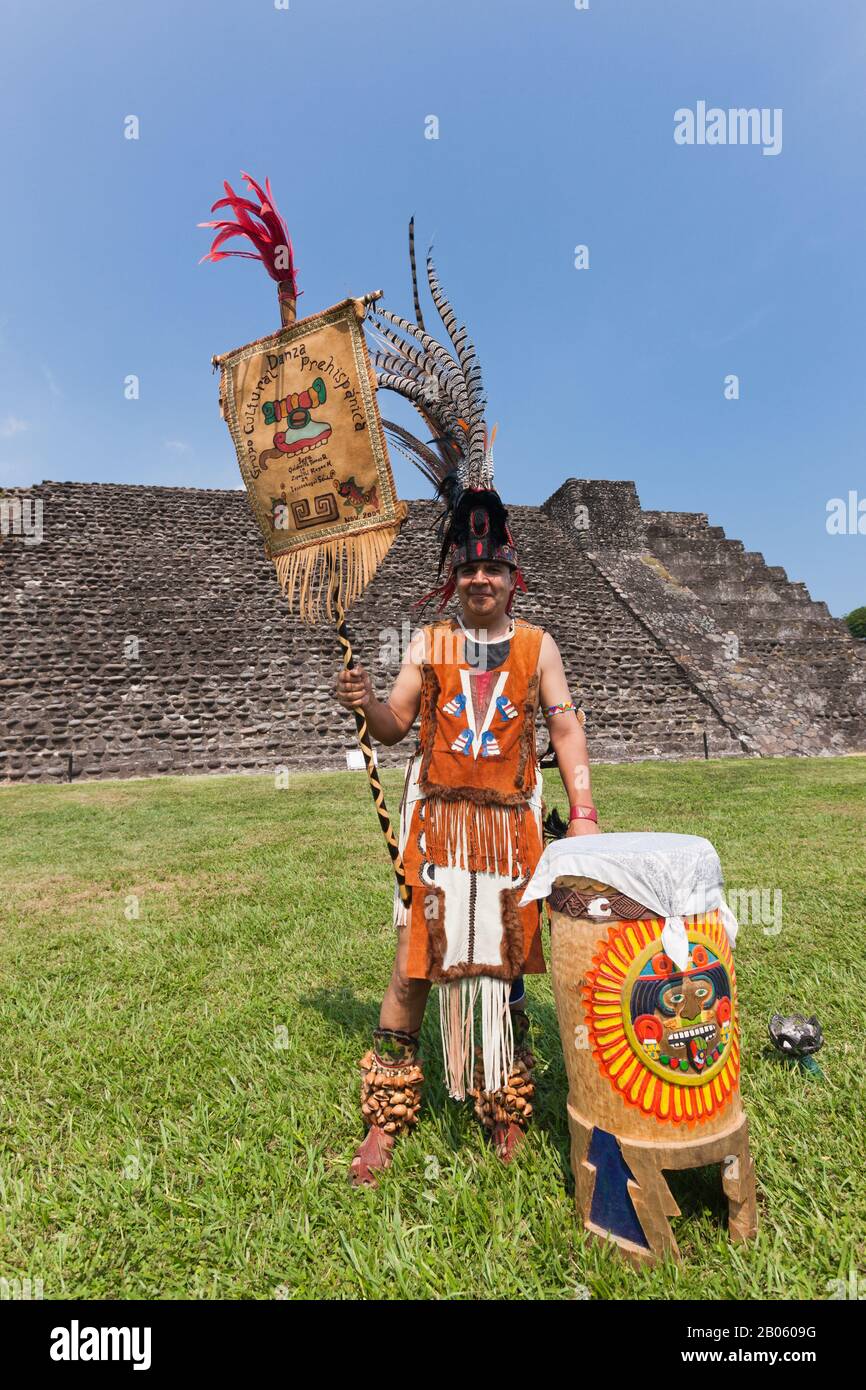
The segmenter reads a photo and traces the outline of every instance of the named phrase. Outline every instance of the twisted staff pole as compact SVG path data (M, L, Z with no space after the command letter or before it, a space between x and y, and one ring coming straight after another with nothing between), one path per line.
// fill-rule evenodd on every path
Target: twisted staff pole
M385 802L384 794L374 757L364 712L361 708L356 706L353 710L356 726L358 742L363 756L374 804L392 863L401 901L407 908L411 902L411 887L407 884L402 858ZM354 669L355 663L351 643L346 626L344 609L338 597L334 601L337 617L337 636L342 652L343 667L347 670Z

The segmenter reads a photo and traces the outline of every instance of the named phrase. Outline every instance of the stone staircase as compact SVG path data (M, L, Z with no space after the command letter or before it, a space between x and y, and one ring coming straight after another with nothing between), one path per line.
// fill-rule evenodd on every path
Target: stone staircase
M853 641L845 623L832 617L825 603L812 600L803 582L790 582L783 567L767 565L762 554L746 551L741 541L728 539L721 527L710 527L706 516L645 512L647 546L672 577L691 591L711 613L719 631L735 634L740 661L763 672L770 681L813 696L813 710L821 741L829 745L835 740L840 749L863 749L866 718L866 645Z
M781 568L767 566L760 555L747 554L740 542L727 540L721 527L710 527L705 514L642 511L633 483L569 479L543 506L575 548L584 552L626 605L661 642L747 751L764 755L813 755L866 751L866 650L822 604L812 603L803 585L791 585Z

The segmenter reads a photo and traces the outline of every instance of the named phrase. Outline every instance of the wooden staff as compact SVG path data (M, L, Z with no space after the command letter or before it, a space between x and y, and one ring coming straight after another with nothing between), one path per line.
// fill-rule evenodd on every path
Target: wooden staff
M411 888L407 883L401 854L387 809L369 735L364 711L356 706L353 710L356 726L358 742L361 749L376 811L389 854L391 858L400 898L407 908L411 902ZM351 643L346 626L344 610L339 598L334 599L337 616L337 635L342 651L343 667L348 670L354 669L355 663Z
M406 883L405 872L401 854L386 805L364 713L358 706L353 709L358 741L363 757L375 808L393 867L401 900L407 908L411 902L411 887ZM353 652L345 621L345 613L341 602L335 593L335 575L333 570L330 577L331 590L337 617L337 635L342 653L343 667L348 670L354 669L355 663ZM296 321L296 300L293 281L282 281L277 284L282 327L291 327ZM378 290L364 296L362 301L365 307L383 297L383 290Z
M278 281L278 295L282 328L291 327L296 321L296 312L297 302L294 283L290 280Z

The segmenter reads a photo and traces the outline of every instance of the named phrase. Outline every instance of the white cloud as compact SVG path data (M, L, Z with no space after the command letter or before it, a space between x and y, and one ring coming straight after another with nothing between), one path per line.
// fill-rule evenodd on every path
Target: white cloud
M164 447L172 452L181 453L185 453L190 451L192 446L188 442L180 440L165 440Z
M5 438L11 438L17 434L26 431L29 427L29 423L12 415L8 415L0 424L0 437Z

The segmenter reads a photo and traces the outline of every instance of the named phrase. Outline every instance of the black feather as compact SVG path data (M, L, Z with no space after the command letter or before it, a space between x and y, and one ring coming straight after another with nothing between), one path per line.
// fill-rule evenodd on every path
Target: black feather
M546 841L564 838L567 834L568 826L557 809L555 808L544 818L543 827L544 838Z
M409 228L409 247L414 306L417 324L423 331L425 327L420 303L417 276L414 239L414 216L410 219Z

